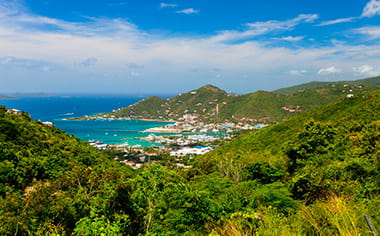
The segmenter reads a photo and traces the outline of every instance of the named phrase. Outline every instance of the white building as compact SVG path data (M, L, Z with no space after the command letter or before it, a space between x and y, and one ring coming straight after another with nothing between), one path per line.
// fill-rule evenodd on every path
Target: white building
M210 147L196 147L192 148L188 147L185 147L178 150L170 152L170 156L177 156L175 157L190 155L202 155L212 150L212 148Z

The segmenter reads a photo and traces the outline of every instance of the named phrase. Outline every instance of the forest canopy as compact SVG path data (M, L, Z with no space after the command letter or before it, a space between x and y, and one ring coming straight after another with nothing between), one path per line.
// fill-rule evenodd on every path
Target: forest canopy
M280 123L241 136L205 155L197 157L192 168L184 170L156 164L149 164L138 170L133 170L128 166L115 161L113 157L58 129L33 120L26 114L8 114L6 107L0 106L0 230L1 235L151 235L358 235L372 235L363 216L368 215L375 226L380 226L379 208L380 126L380 92L369 95L362 95L344 99L312 110Z

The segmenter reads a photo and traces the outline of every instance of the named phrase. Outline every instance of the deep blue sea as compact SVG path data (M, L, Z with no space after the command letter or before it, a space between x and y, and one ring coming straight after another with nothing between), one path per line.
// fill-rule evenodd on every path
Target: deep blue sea
M130 146L138 144L144 147L153 145L143 140L133 139L136 137L145 137L150 133L141 133L140 131L150 128L164 125L169 123L134 120L101 120L79 121L62 120L71 117L77 117L85 115L91 115L104 112L110 112L115 109L127 106L136 102L147 96L119 95L73 95L71 96L35 97L23 97L12 100L0 99L0 104L8 108L12 108L28 112L34 120L49 121L55 123L55 126L83 140L90 140L101 141L106 144L123 144L127 142Z

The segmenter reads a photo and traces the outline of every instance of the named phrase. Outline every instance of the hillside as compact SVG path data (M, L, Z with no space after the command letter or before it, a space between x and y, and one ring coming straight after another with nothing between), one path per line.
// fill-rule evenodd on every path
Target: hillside
M361 130L363 126L367 126L371 124L377 126L380 118L380 92L369 95L358 96L350 98L345 98L336 102L328 104L305 113L296 116L285 121L258 131L243 135L215 150L205 155L199 159L210 160L217 160L220 158L228 156L238 156L241 158L251 158L259 160L271 161L275 162L288 161L284 158L272 158L272 156L280 155L284 157L284 149L288 143L295 142L299 137L299 133L303 131L308 123L322 123L330 125L334 125L334 129L339 132L348 137L357 129ZM373 132L374 138L379 138L379 133ZM376 139L377 145L380 140Z
M147 98L139 102L124 108L121 108L111 113L97 115L108 117L128 117L138 119L179 120L186 114L190 114L201 121L210 122L278 122L321 105L329 103L341 98L359 93L363 93L373 91L380 88L380 77L356 81L331 83L321 83L317 82L297 87L289 88L289 91L297 90L288 94L284 94L272 92L260 91L243 95L232 95L212 85L207 85L195 90L167 99L163 99L155 96ZM301 90L298 89L308 87L316 87L311 89Z
M87 218L91 216L90 212L99 214L98 208L102 208L107 204L117 203L111 198L115 197L115 193L120 184L119 180L125 181L131 174L131 169L116 162L111 158L88 144L58 129L34 120L25 112L13 114L0 104L0 218L0 235L51 235L57 232L61 235L70 235L80 220L84 223ZM109 214L115 210L108 209Z
M362 215L369 215L375 225L379 225L380 183L378 177L380 173L380 92L369 95L346 98L299 115L288 120L236 138L205 155L196 157L193 168L181 169L176 166L177 159L165 166L150 164L139 170L133 170L87 144L60 130L30 119L27 113L10 114L0 105L0 235L213 235L225 236L234 235L371 235ZM268 92L260 92L258 96L267 96Z
M190 114L199 115L201 119L210 119L215 118L217 106L230 101L232 96L228 94L224 91L212 85L206 85L198 89L166 99L159 98L154 96L150 97L124 108L122 108L110 114L119 117L125 117L142 118L153 119L168 120L172 119L177 120L185 114Z
M247 170L253 180L262 184L256 185L256 190L270 199L276 198L279 202L273 205L285 200L285 195L281 197L273 193L266 192L273 182L280 180L289 192L292 199L300 200L307 205L298 208L296 213L286 217L276 214L267 209L268 219L258 226L254 232L269 235L274 226L278 235L301 235L305 234L330 235L371 235L362 218L364 214L371 215L378 226L380 222L380 218L376 210L379 203L380 183L379 177L380 167L380 92L365 96L360 96L344 99L312 110L275 125L257 131L242 135L228 143L196 159L195 168L207 176L216 176L228 178L240 183L247 180ZM229 227L242 227L241 223L229 221L216 230L224 235L228 235ZM342 222L351 220L350 226ZM277 205L277 209L283 208L286 204L281 206ZM231 197L232 203L237 198ZM238 194L234 192L231 196Z
M380 76L376 77L364 79L351 81L341 81L325 82L321 82L315 81L303 84L275 90L273 92L286 95L287 94L293 93L302 90L307 90L320 88L328 85L332 86L333 85L345 85L343 84L350 85L367 85L380 86Z

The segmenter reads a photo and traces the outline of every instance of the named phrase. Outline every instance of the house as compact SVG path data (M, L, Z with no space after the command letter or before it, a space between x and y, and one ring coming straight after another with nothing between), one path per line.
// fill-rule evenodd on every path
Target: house
M15 109L8 109L6 113L11 114L21 115L23 113L19 110Z
M192 148L188 147L185 147L178 150L170 152L170 156L177 156L177 157L189 155L202 155L212 150L212 148L210 147L196 147Z
M134 162L125 160L126 161L120 161L120 162L125 164L131 166L131 167L135 165L135 163Z
M190 114L185 114L184 116L183 114L183 119L186 121L193 121L194 117Z
M54 126L54 123L53 122L46 121L41 123L45 124L43 125L52 126L50 127Z

